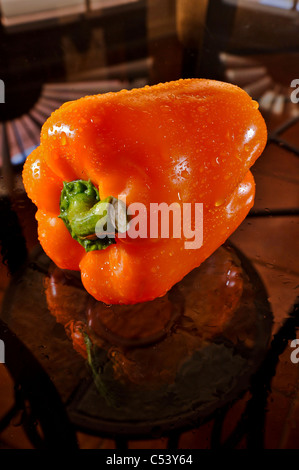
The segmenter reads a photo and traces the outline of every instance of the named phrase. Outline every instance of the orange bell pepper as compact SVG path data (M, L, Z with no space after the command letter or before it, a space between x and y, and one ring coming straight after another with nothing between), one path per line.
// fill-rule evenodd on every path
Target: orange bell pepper
M23 180L28 195L37 206L38 233L41 244L48 256L62 269L80 270L84 287L95 298L108 304L127 304L148 301L163 295L176 283L213 253L243 221L254 202L255 184L249 169L264 149L267 137L266 127L257 105L245 92L236 86L211 80L187 79L133 90L86 97L62 105L43 125L40 145L28 158L23 169ZM176 203L181 209L184 203L203 203L203 244L195 249L185 248L186 236L165 238L148 236L133 238L116 233L114 239L99 240L95 235L94 219L100 203L123 200L129 205L136 202L141 203L148 209L152 203Z

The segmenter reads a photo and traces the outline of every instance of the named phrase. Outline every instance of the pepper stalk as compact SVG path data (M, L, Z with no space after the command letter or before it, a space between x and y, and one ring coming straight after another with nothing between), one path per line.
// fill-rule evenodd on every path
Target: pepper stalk
M105 249L110 245L115 243L115 232L126 232L128 222L125 204L117 198L109 196L101 201L98 189L89 181L77 180L70 182L64 182L60 200L60 213L59 217L63 220L72 237L82 245L86 252Z

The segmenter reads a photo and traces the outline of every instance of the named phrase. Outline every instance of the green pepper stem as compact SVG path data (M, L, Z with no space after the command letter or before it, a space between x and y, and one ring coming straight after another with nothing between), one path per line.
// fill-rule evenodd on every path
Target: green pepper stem
M103 249L115 242L115 233L119 230L118 220L127 221L126 214L126 206L117 199L111 196L101 201L98 191L90 181L77 180L71 182L65 183L61 194L60 205L60 217L64 222L72 236L75 239L88 251ZM121 231L125 231L122 223ZM117 211L118 217L116 216Z

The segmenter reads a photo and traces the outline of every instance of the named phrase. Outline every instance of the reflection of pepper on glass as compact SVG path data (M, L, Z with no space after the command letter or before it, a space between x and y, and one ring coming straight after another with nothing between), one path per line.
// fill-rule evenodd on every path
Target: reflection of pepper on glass
M235 86L214 81L191 79L134 90L88 97L65 104L50 117L43 126L40 146L27 160L23 173L25 186L29 196L38 207L37 217L39 229L39 238L45 251L60 268L81 271L82 281L87 291L95 298L109 304L131 304L149 301L164 295L187 274L198 266L218 248L240 224L254 203L254 181L249 170L264 148L266 141L266 127L254 101L243 91ZM126 199L126 203L143 203L148 209L151 203L203 203L203 245L196 249L185 249L186 237L165 239L148 237L135 239L116 237L115 242L99 249L92 224L88 221L82 233L81 214L76 214L77 201L72 205L71 218L59 218L61 193L64 186L78 180L93 183L96 195L83 203L86 213L106 198Z
M49 309L59 323L63 324L76 350L91 362L90 348L96 347L96 351L105 352L113 368L114 379L126 383L132 383L150 388L175 383L177 375L184 364L192 363L192 357L196 351L200 350L209 352L209 346L224 339L232 348L242 345L244 356L254 348L257 334L256 320L256 307L253 300L255 295L249 279L233 249L229 247L221 247L198 268L194 270L162 297L149 302L132 305L108 305L96 300L86 292L79 279L73 273L61 270L54 265L45 280L46 294Z

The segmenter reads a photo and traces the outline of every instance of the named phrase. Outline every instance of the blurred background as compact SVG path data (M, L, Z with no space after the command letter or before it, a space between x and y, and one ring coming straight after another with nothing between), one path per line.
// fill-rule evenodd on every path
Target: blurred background
M277 350L277 357L261 424L264 448L299 448L299 423L298 366L290 361L290 341L298 335L296 321L288 331L281 330L296 307L299 287L299 218L299 90L299 12L299 0L44 0L0 0L0 235L1 241L0 296L3 312L7 306L6 294L12 279L38 244L34 206L26 197L21 178L22 167L26 158L39 143L40 128L51 112L63 103L86 95L137 87L183 78L211 78L240 85L258 102L268 128L268 145L253 169L257 187L255 205L247 218L231 238L233 243L247 256L258 272L266 288L274 317L273 339L283 331L282 347ZM23 428L20 413L16 414L14 406L14 382L10 371L0 363L0 448L31 448L36 446ZM213 425L212 420L198 429L182 433L178 441L179 448L210 448ZM115 441L77 431L80 448L114 448ZM228 434L238 421L248 400L246 395L231 409L222 431ZM166 447L166 439L130 442L131 447L146 446L153 448ZM246 447L245 431L235 446Z

